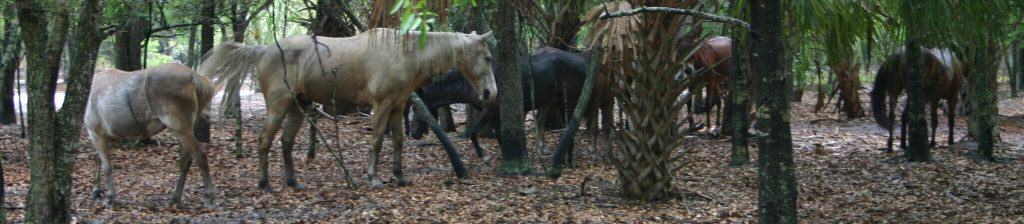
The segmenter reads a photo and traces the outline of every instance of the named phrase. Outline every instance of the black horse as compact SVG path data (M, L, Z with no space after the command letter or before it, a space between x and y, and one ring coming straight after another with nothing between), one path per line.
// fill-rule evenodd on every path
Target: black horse
M522 78L523 98L523 105L525 112L538 109L542 111L537 118L537 123L542 124L545 119L543 111L555 108L564 103L573 107L578 99L586 77L586 60L579 54L549 47L544 47L534 52L530 57L529 64L523 59L519 60L519 71ZM477 133L482 125L499 120L497 107L489 107L478 101L474 90L466 80L455 70L451 71L421 89L416 91L433 115L441 107L456 103L466 103L478 109L483 109L482 117L471 125L468 133L478 156L483 157L483 152L478 142ZM426 124L421 121L416 121L416 126L410 130L413 138L420 139L427 130ZM528 84L532 78L533 84ZM538 136L543 141L544 136Z

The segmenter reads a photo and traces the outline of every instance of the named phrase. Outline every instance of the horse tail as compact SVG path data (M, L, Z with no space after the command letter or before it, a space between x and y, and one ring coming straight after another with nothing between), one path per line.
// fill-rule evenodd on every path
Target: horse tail
M246 76L257 67L259 62L267 50L267 46L257 45L246 45L241 43L231 42L225 42L206 53L197 71L198 74L211 77L217 89L222 88L226 85L233 85L232 88L240 85Z
M205 76L199 75L194 75L192 79L192 84L196 91L197 101L197 105L200 111L200 115L205 110L211 101L213 96L216 92L216 88L213 84L211 80Z
M888 61L881 65L877 72L871 92L869 93L870 97L872 113L878 125L889 130L892 130L893 120L888 115L886 101L887 88L895 83L891 83L893 76L890 64Z

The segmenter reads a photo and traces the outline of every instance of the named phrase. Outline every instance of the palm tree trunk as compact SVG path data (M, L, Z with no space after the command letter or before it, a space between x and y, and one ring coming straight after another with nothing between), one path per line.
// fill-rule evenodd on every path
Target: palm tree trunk
M797 223L797 186L793 161L793 147L790 126L789 94L792 87L784 69L786 63L790 63L784 53L784 43L782 29L782 14L779 0L757 0L751 2L751 29L758 35L752 35L751 56L752 72L757 79L759 96L764 96L758 100L759 111L757 115L759 133L765 133L758 137L758 213L760 223Z

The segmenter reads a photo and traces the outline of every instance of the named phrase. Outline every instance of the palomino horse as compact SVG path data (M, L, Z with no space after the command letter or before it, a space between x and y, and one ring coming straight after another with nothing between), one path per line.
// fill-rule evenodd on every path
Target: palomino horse
M721 126L723 118L723 101L727 94L727 90L726 83L732 75L732 43L730 38L718 36L708 39L702 42L700 46L687 61L687 65L683 70L683 75L689 76L694 75L700 75L692 83L696 84L689 87L694 94L701 88L693 88L703 86L706 91L706 100L703 106L704 111L708 125L711 125L711 120L712 108L717 107L717 124ZM681 46L681 51L692 49L692 46ZM685 54L690 52L679 52ZM728 108L725 113L728 114ZM688 115L688 119L692 120Z
M409 185L402 172L401 157L403 146L402 116L404 107L414 89L424 84L434 76L454 67L461 71L465 78L479 91L481 100L493 102L497 94L491 66L491 54L484 40L490 33L482 35L434 32L423 34L414 31L404 36L394 29L373 29L352 37L344 38L293 36L279 41L279 45L249 46L237 43L225 43L211 51L200 67L200 74L213 74L218 85L224 82L239 82L251 69L255 70L267 106L267 118L259 144L260 172L259 187L272 192L268 180L268 152L274 138L284 121L284 133L282 139L286 184L296 189L302 188L295 178L291 153L296 135L303 121L302 107L311 101L330 107L344 108L356 105L373 105L373 145L368 173L372 188L384 187L376 168L385 132L390 127L393 146L393 172L399 186ZM420 35L427 35L425 44L421 47L416 44Z
M525 111L552 109L557 104L563 103L563 98L572 106L576 105L586 77L586 61L578 54L550 47L544 47L534 52L529 59L530 64L526 64L527 59L519 60L519 68L523 89L523 105ZM482 117L470 127L468 133L478 156L485 159L483 152L478 142L476 133L484 124L497 121L498 117L497 107L485 107L477 98L476 93L469 82L456 70L452 70L440 78L417 91L432 113L441 107L456 103L467 103L478 109L484 109ZM412 137L418 139L428 130L425 123L417 119L415 128L412 133ZM546 113L539 112L535 124L539 125L544 123ZM537 135L542 143L540 148L544 148L544 135ZM568 96L563 96L563 89ZM529 85L530 78L534 84Z
M102 199L104 206L111 206L116 196L109 156L109 146L114 139L137 139L150 137L168 128L174 132L181 144L181 157L179 161L179 177L170 203L183 207L180 202L184 183L190 166L193 160L198 163L205 187L205 194L204 206L213 207L215 190L210 177L206 153L201 150L193 132L195 122L210 101L215 89L208 78L196 74L187 67L179 64L166 64L159 66L132 72L128 72L112 69L101 72L94 77L85 113L84 122L90 139L97 152L97 169L92 194L95 199ZM104 199L100 172L101 168L106 177L106 194Z
M959 59L947 49L926 49L922 48L924 89L925 100L930 105L932 134L931 135L931 144L936 145L935 139L938 120L937 112L940 100L946 100L948 108L947 115L949 133L948 138L948 144L953 144L956 110L961 86L964 81L964 73L963 66ZM893 142L893 121L895 117L895 110L899 97L905 88L906 58L905 48L890 56L881 66L876 75L874 86L870 94L872 111L875 119L878 124L889 131L889 136L886 148L891 151ZM901 119L901 147L905 146L906 120L906 111L903 111L904 119ZM889 104L888 113L886 109L886 96L888 96Z

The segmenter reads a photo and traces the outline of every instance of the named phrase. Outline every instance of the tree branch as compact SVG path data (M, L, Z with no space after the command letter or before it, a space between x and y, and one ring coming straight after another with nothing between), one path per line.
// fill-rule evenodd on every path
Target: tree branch
M156 33L172 29L184 27L194 26L201 25L201 23L197 22L193 23L179 24L174 25L161 27L157 28L151 29L146 33L146 36L150 36Z
M368 30L366 26L360 22L353 12L349 9L347 8L348 4L342 5L344 3L339 0L335 0L336 4L338 4L340 9L347 18L349 19L350 23L354 24L360 31L360 32L364 32Z
M274 0L265 0L263 4L256 9L251 11L249 15L245 18L243 20L246 24L250 23L252 19L253 19L258 16L258 14L266 9L272 4L273 4Z
M687 15L710 21L734 25L742 27L750 30L750 25L746 22L735 18L711 14L688 9L682 9L666 7L646 7L642 6L631 10L620 11L612 13L604 13L598 18L605 19L628 16L643 13L663 13Z

